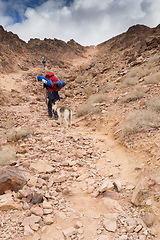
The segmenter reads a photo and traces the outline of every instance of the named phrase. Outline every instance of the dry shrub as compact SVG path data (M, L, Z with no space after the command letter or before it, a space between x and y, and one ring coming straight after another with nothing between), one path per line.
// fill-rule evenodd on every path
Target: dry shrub
M138 75L140 78L150 75L151 71L147 68L139 68L138 73Z
M24 126L26 127L19 127L10 129L7 133L7 140L10 141L19 141L17 140L25 137L28 136L28 135L33 133L33 129L29 126Z
M142 110L136 110L133 112L129 112L125 120L125 125L123 130L124 134L137 133L143 130L148 130L151 128L157 127L158 126L159 118L158 114L155 112L151 110L144 109Z
M100 103L105 100L106 100L107 96L106 94L100 93L99 94L95 94L90 96L87 102L81 105L77 110L77 116L79 117L84 116L90 112L93 113L99 113L99 109L93 104L98 103Z
M139 68L135 67L137 68L132 68L130 72L127 73L126 77L128 78L132 78L136 77L139 71Z
M77 82L80 83L82 83L86 81L86 78L84 76L80 76L80 74L77 78Z
M159 60L160 56L156 54L157 55L155 55L151 57L150 58L148 62L151 63L155 63Z
M133 77L131 78L126 77L121 84L122 89L123 87L132 86L138 84L138 82L137 78L134 77L133 79Z
M109 82L106 86L106 90L111 90L116 88L116 84L112 82Z
M156 113L160 113L160 97L157 97L159 98L152 99L148 102L147 103L147 108L151 109L152 110L158 112Z
M68 77L68 75L67 74L63 72L59 72L58 75L59 80L60 79L64 79Z
M80 72L82 73L87 69L88 65L89 64L82 64L80 67Z
M89 112L94 113L98 113L99 111L97 108L90 103L85 103L81 105L77 110L77 117L81 117L87 115Z
M141 98L145 96L145 90L143 88L139 87L138 87L134 89L133 90L133 91L128 94L127 95L122 97L121 100L122 103L133 101L137 101L136 100Z
M96 89L91 86L87 86L89 87L86 87L84 91L86 92L84 93L88 96L86 97L90 97L93 93L95 90Z
M94 67L96 68L94 69L97 69L103 67L103 63L98 62L100 63L96 63Z
M150 68L146 67L145 68L137 67L132 69L131 70L131 71L127 73L126 78L129 79L133 79L131 78L135 79L138 78L136 79L147 76L152 72L150 72ZM130 85L132 85L131 83Z
M16 152L14 148L14 147L7 145L9 146L3 146L5 147L1 148L0 153L0 165L3 166L7 165L7 164L11 163L11 162L16 160Z
M145 78L144 83L145 84L158 84L160 80L160 72L157 72Z
M92 104L96 103L100 103L106 100L107 98L107 94L102 93L98 93L98 94L91 95L89 98L89 102Z

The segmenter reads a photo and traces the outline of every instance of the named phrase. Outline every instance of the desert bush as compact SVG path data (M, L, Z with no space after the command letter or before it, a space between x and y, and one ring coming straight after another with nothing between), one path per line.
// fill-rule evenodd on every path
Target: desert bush
M148 130L151 128L157 127L158 126L159 118L158 114L155 112L151 110L144 109L142 110L136 110L133 112L129 112L125 119L124 126L123 130L124 134L137 133L143 130Z
M58 75L59 80L60 79L64 79L68 77L68 75L67 74L63 72L59 72Z
M86 104L82 104L77 110L77 117L79 117L84 116L88 114L90 109L90 106Z
M130 78L127 77L122 81L121 86L122 88L125 87L132 85L131 86L138 84L138 82L137 78L134 77Z
M108 95L101 93L97 93L99 94L94 94L90 96L88 100L77 109L77 117L80 117L85 115L89 113L89 112L94 113L99 113L99 109L97 107L96 109L95 103L100 103L105 100L106 100L107 96Z
M106 90L116 89L114 88L116 88L116 84L112 82L109 82L106 86Z
M133 91L128 94L127 95L122 97L120 100L122 103L133 101L137 101L136 100L141 98L145 96L145 90L143 88L139 87L138 87L134 89L133 90Z
M136 68L131 69L131 71L127 73L126 78L132 79L130 78L136 78L137 76L137 79L143 77L147 76L151 73L150 68L146 67L144 68L140 67L136 67Z
M127 73L126 77L128 78L132 78L136 77L139 71L139 68L135 67L137 68L132 68L130 72Z
M155 63L159 60L160 56L156 54L154 56L150 57L148 62L151 63Z
M89 99L88 99L91 104L96 103L100 103L106 100L107 98L107 94L101 93L97 93L99 94L94 94L89 97Z
M103 67L103 63L98 62L100 63L96 63L94 67L96 68L94 69L97 69Z
M9 130L8 129L7 136L7 140L10 141L16 141L21 138L23 138L27 136L32 133L33 133L33 131L32 127L28 126L24 126L26 127L21 127L13 128Z
M146 77L144 81L144 84L158 84L160 81L160 72L157 72L153 74Z
M81 105L77 110L77 117L81 117L87 115L89 112L94 113L98 113L98 109L90 103L85 103Z
M160 113L160 97L157 98L153 99L152 99L148 101L146 105L147 105L147 108L157 112Z
M16 159L16 152L14 148L14 147L7 145L9 146L4 146L4 147L0 149L0 164L1 166L5 166L6 165L12 161L15 161Z
M89 87L86 87L84 91L86 92L84 93L88 96L86 97L90 97L93 93L95 90L96 89L91 86L87 86Z
M148 70L147 66L146 68L139 68L138 73L138 75L140 78L143 77L150 75L151 72L149 68Z
M77 78L77 82L80 83L82 83L86 81L85 76L80 76L80 74Z

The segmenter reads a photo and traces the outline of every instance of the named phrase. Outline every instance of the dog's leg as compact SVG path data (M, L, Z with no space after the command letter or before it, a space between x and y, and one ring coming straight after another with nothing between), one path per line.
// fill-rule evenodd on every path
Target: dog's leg
M61 114L59 114L59 119L60 125L61 127L62 121Z
M72 119L72 112L70 110L69 116L69 120L70 128L72 125L71 121Z
M64 119L66 123L68 129L68 118L67 114L64 113Z

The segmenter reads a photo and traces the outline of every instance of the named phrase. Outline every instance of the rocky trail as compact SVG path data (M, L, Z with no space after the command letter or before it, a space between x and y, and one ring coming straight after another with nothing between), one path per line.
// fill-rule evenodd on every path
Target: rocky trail
M16 149L16 159L9 168L18 169L23 176L27 179L23 188L16 193L9 190L0 196L0 206L1 210L0 223L0 239L29 240L56 240L67 239L104 240L113 239L117 240L138 239L158 239L157 225L154 223L154 228L150 228L153 224L153 215L142 208L138 207L131 203L131 199L135 204L139 190L138 181L146 177L144 167L148 158L139 154L128 150L121 146L118 141L114 139L108 127L105 132L103 128L98 132L86 125L82 118L77 120L73 112L73 121L72 128L60 127L59 122L53 119L49 119L47 115L47 108L43 100L43 96L36 96L28 91L23 97L23 90L29 82L29 78L24 85L20 83L25 76L24 72L19 74L3 75L2 85L7 92L14 88L15 99L20 95L23 100L18 104L9 104L7 108L2 107L1 112L1 127L5 128L6 132L13 128L16 122L16 127L20 127L30 126L34 132L23 139L19 138L16 143L9 142L8 145L14 145ZM7 86L7 88L3 85L8 78L12 84ZM1 142L6 141L5 136ZM132 197L135 191L135 198Z

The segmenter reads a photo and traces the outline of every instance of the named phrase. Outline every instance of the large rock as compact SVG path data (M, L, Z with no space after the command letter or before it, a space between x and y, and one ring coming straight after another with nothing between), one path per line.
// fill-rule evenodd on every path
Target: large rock
M103 223L104 226L106 230L113 232L115 232L117 228L117 222L116 224L117 219L117 215L115 214L110 214L110 213L106 215L104 220Z
M6 199L2 201L4 202L0 202L0 210L7 210L5 211L9 210L13 210L11 209L16 210L22 210L22 208L21 204L15 203L13 199L9 198L11 199Z
M20 170L15 167L2 167L4 168L0 168L0 195L4 194L6 190L11 190L16 192L23 187L26 182L26 180L24 176L24 173Z
M147 211L144 215L143 220L147 227L152 227L154 220L154 215L152 213L148 212Z

